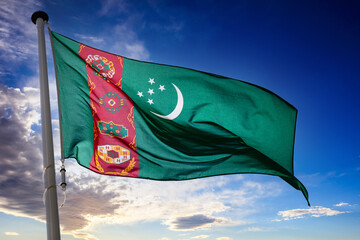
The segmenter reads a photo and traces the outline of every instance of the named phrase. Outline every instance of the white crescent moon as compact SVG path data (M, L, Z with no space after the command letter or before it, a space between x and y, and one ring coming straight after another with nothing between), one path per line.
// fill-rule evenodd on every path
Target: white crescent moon
M151 111L150 112L155 115L161 118L165 119L172 120L179 116L182 111L184 102L183 100L183 96L181 92L178 87L174 84L172 83L177 93L178 99L177 104L175 108L170 114L165 116L163 115L158 114Z

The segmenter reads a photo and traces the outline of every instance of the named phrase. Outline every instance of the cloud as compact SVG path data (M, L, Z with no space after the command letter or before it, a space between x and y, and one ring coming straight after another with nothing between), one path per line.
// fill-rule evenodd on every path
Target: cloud
M282 217L282 220L292 220L301 218L305 218L306 216L315 217L329 216L333 216L345 213L347 212L343 212L324 207L318 206L310 208L306 209L296 209L284 211L280 211L279 210L278 215ZM275 220L278 221L282 221L280 220Z
M10 236L18 236L20 235L16 232L5 232L5 235Z
M339 207L349 206L349 207L353 205L348 204L350 203L341 202L339 203L334 206Z
M343 172L329 171L331 172L321 173L317 172L317 173L310 174L301 176L302 182L303 180L304 185L308 186L312 186L316 187L320 186L323 182L330 180L328 179L340 178L347 175L349 173Z
M121 18L121 22L117 22L113 20L111 26L107 26L101 35L103 37L96 37L78 34L74 35L84 40L96 44L102 49L126 57L135 59L149 61L150 54L146 47L144 42L139 39L138 33L143 27L144 23L143 14L139 13L138 9L127 1L123 0L106 0L101 2L101 10L98 12L99 16L111 16L114 14L123 13L123 18ZM127 13L131 12L131 14Z
M208 235L200 235L192 237L192 239L203 239L211 237Z
M137 33L141 28L141 21L142 16L134 14L129 17L125 20L120 23L115 22L110 26L103 27L105 30L101 32L96 32L97 36L76 33L74 35L78 40L84 44L106 51L126 57L138 60L148 61L150 57L150 54L145 45L144 41L140 40Z
M257 227L250 227L245 230L248 232L259 232L263 231L261 228Z
M16 1L10 0L3 0L0 6L0 74L11 74L14 68L18 67L18 62L24 60L36 62L37 56L37 36L36 27L30 20L32 13L39 9L41 5L39 1L33 0ZM28 64L37 70L37 64ZM10 63L17 63L15 66Z
M185 24L184 23L184 18L180 15L182 14L176 14L176 15L169 13L167 5L162 3L158 1L149 0L148 3L150 8L155 12L158 19L157 21L153 21L148 24L148 26L152 29L156 30L158 32L165 31L169 33L167 34L175 33L176 36L181 38L182 37L178 34L184 29Z
M184 217L179 217L169 221L167 224L170 225L170 229L173 230L177 231L181 231L186 230L184 231L193 230L199 228L206 227L213 224L220 224L225 220L222 218L217 218L200 214L196 214L196 215Z
M135 15L127 20L127 22L120 24L114 25L112 32L115 38L116 35L116 41L113 42L111 51L122 55L126 57L135 59L140 60L149 60L150 54L146 48L144 42L139 39L135 30L139 28L139 26L135 27L137 20Z
M40 133L32 130L32 125L39 125L40 120L39 91L38 89L26 87L21 90L17 88L10 88L0 84L0 135L5 137L0 138L0 150L1 154L0 169L0 211L10 215L32 218L39 221L45 221L45 211L42 200L44 190L42 178L42 164L41 141ZM65 207L61 209L61 220L65 221L62 226L64 233L68 233L87 239L97 239L87 233L83 233L79 230L87 226L88 222L86 215L81 213L82 212L98 215L114 214L114 209L122 202L112 203L110 201L114 195L110 193L104 193L99 189L95 189L91 187L87 189L81 189L78 185L72 185L68 192L68 198ZM73 213L79 212L79 209L83 210L77 215Z
M216 240L230 240L233 238L227 237L218 237L220 238L216 238Z
M273 231L275 230L271 228L267 228L253 227L248 227L248 228L238 231L241 232L266 232Z
M126 12L129 6L127 1L123 0L103 0L105 1L101 1L102 5L100 10L99 13L100 16L111 15L118 13L121 13Z
M1 154L0 169L0 211L17 216L31 216L36 219L43 220L43 206L42 201L43 183L41 178L42 174L42 162L40 146L40 134L30 129L34 125L38 125L40 121L39 107L39 93L37 89L29 88L24 88L22 92L19 88L10 88L0 85L0 134L3 138L0 138L0 150Z
M95 44L104 42L104 38L101 37L89 36L81 34L75 33L74 35L82 41L86 41L86 42L88 41Z

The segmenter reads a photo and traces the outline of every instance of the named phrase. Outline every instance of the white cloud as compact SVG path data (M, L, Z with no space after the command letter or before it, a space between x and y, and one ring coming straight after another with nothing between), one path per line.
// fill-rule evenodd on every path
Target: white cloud
M295 219L304 218L307 216L313 217L332 216L338 215L347 212L343 212L324 207L318 206L314 207L313 207L306 209L296 209L284 211L280 211L279 210L278 215L282 217L282 220L291 220ZM274 221L282 221L278 219Z
M192 239L205 239L211 237L208 235L200 235L192 237Z
M133 43L127 44L125 44L125 49L129 58L138 59L148 60L149 58L149 54L146 49L143 43L144 42L138 41Z
M261 228L257 227L250 227L246 230L249 232L259 232L263 231Z
M334 206L338 207L349 206L353 206L348 203L342 202L339 203Z
M34 125L40 125L40 104L39 89L28 87L24 87L22 91L18 88L8 88L4 86L0 86L0 106L3 112L7 110L8 114L1 116L4 118L8 118L9 120L20 121L24 127L23 135L27 141L34 132L31 128Z
M125 12L127 10L129 6L127 1L121 0L103 0L105 1L101 1L102 6L99 12L100 17L101 16L108 15L110 14L111 16L112 14Z
M76 33L75 36L76 37L83 41L86 41L82 43L86 43L88 41L92 43L96 44L104 42L104 38L100 37L90 36L85 35Z
M0 6L0 59L6 59L6 64L0 64L0 71L5 74L9 73L10 63L15 61L18 63L23 60L30 60L36 63L37 55L37 36L36 27L30 20L32 13L39 9L41 5L39 1L33 0L16 1L10 0L3 0ZM37 70L36 64L28 64Z
M227 237L218 237L220 238L216 238L216 240L230 240L233 238Z
M148 222L161 221L171 229L176 231L183 230L187 231L212 226L227 226L245 224L245 221L236 221L228 218L213 216L225 213L231 209L226 205L234 199L230 196L223 197L222 191L216 192L210 190L214 188L226 188L229 183L234 179L230 176L195 180L179 182L160 182L137 179L113 178L99 175L88 171L71 161L66 161L69 187L68 198L67 202L61 211L61 221L64 225L65 232L70 233L78 232L87 233L91 232L98 224L132 224L144 221ZM101 203L101 209L96 208L97 202ZM251 195L256 195L257 189L255 187ZM75 214L80 217L75 219L71 216ZM243 217L243 213L239 211L237 214ZM245 189L250 195L251 189ZM83 198L87 199L85 205ZM91 202L90 198L95 198ZM234 207L231 211L236 211ZM241 196L239 193L234 195Z
M20 235L16 232L5 232L5 235L10 236L18 236Z
M121 24L115 25L112 31L112 35L117 39L113 42L111 50L112 52L117 53L126 57L135 59L140 60L149 60L150 55L148 51L145 46L144 42L139 39L135 30L136 28L134 25L137 20L130 19L126 22Z
M253 227L248 227L248 228L240 230L239 232L266 232L273 231L275 230L271 228L267 228Z
M141 60L148 61L150 57L150 54L145 45L144 41L140 40L137 33L141 27L138 22L141 22L141 16L137 15L132 15L132 16L118 24L114 23L113 25L106 27L106 30L97 34L102 37L96 37L89 35L75 33L76 40L90 46L119 55L137 60Z

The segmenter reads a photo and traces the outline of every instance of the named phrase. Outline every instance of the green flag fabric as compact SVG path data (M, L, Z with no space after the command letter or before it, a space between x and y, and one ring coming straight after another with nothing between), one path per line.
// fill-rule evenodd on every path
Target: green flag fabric
M79 164L93 171L103 174L159 180L182 180L227 174L254 173L279 176L297 190L301 190L308 201L308 194L302 183L294 176L293 161L295 130L297 110L291 105L275 94L261 87L238 80L185 68L133 60L93 48L77 42L52 31L51 36L58 84L62 150L65 158L75 158Z

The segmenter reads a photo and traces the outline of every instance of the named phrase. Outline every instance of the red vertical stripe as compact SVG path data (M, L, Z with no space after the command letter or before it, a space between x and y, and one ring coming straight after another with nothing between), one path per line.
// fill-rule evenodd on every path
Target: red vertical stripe
M94 153L89 168L94 171L102 174L126 176L129 177L138 177L139 167L138 155L136 151L136 138L134 122L133 105L132 101L122 90L123 57L118 56L85 46L80 44L79 52L79 56L87 63L86 67L89 86L91 107L93 115L94 131Z

